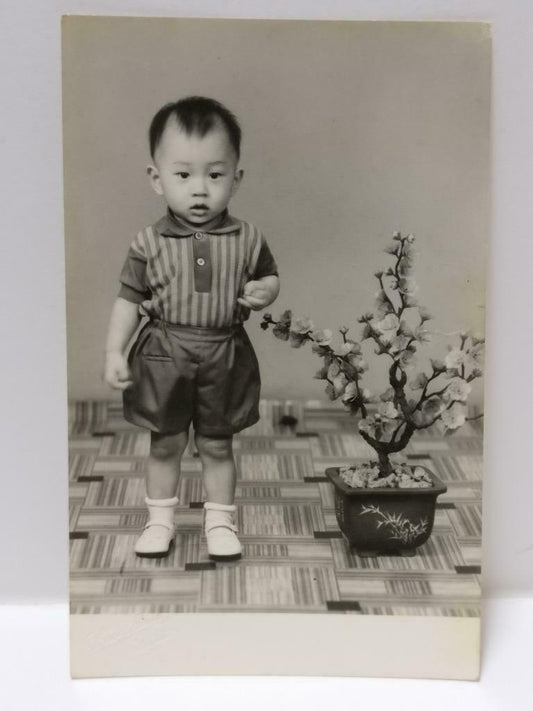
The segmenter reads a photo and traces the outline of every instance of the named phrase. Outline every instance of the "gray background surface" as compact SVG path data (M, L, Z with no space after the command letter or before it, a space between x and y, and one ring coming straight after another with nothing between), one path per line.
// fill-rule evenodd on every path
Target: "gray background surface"
M283 290L271 309L275 314L290 306L296 315L312 317L317 326L333 329L349 324L356 339L361 329L356 317L374 308L375 271L392 263L382 252L395 229L417 235L419 298L435 316L435 354L454 339L447 335L469 327L482 334L484 313L484 260L490 224L490 40L488 27L475 24L68 18L64 23L63 68L69 393L71 398L118 397L101 380L102 350L111 306L127 248L136 232L162 215L166 206L150 189L144 168L149 159L146 136L151 117L162 104L190 94L213 96L227 104L240 118L244 133L242 165L246 177L230 208L233 213L255 223L265 232L279 265ZM321 362L307 349L296 354L259 329L260 316L254 313L247 328L261 360L264 397L324 398L323 385L311 379ZM364 383L384 391L386 359L374 359Z

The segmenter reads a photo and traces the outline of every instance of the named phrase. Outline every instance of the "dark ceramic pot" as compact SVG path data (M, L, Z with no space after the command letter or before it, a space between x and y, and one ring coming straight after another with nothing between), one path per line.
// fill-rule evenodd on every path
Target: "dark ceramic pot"
M409 556L415 554L417 548L426 542L431 534L434 522L436 500L439 495L447 491L447 487L431 472L425 468L433 482L432 488L372 488L359 489L348 486L340 477L338 468L327 468L326 474L335 487L335 507L337 522L352 551L362 556L371 556L397 554Z

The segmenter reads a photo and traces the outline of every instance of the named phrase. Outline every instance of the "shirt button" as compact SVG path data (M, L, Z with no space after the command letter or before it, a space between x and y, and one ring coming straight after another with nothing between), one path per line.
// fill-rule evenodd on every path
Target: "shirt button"
M194 235L195 239L199 240L203 239L203 234L199 232L196 232Z
M196 259L196 263L200 266L204 266L205 264L205 259L204 259L200 257Z

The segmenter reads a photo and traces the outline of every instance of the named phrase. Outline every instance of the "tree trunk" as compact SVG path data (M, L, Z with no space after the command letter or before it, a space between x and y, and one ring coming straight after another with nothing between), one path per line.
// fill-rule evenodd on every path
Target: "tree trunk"
M366 432L360 431L361 437L374 449L378 456L379 462L379 477L385 477L392 473L392 465L389 458L390 454L401 452L407 445L415 430L414 425L410 422L406 422L405 430L399 440L393 444L389 442L384 442L377 440L370 436Z
M388 476L392 471L392 466L387 452L382 451L378 451L379 463L379 472L380 478Z

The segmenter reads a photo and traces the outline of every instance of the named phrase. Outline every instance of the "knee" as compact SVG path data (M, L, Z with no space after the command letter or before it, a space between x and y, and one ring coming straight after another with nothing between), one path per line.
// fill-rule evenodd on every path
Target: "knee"
M195 442L201 457L207 457L215 460L222 461L229 459L233 456L232 447L232 438L230 437L218 438L208 437L201 435L195 435Z
M151 436L150 455L156 459L162 461L176 458L180 458L185 450L187 443L187 436L184 432L176 435L160 434L152 432Z

